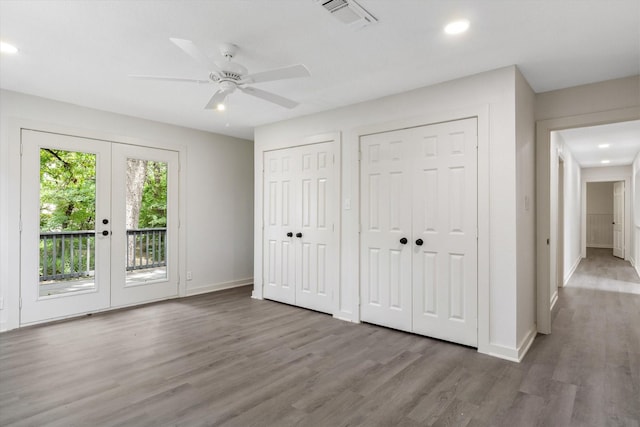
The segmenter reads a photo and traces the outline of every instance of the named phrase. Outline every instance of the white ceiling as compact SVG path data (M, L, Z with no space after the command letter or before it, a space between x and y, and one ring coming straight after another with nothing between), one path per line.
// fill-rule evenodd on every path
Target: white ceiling
M630 165L640 151L640 120L564 130L559 132L574 158L582 167L598 167ZM599 144L610 144L605 148L599 148ZM601 160L608 160L611 162L603 165Z
M598 81L640 74L640 0L358 0L380 23L355 31L338 21L313 0L198 0L60 1L0 0L0 38L19 47L20 54L0 58L0 87L95 108L250 139L255 126L343 106L513 64L518 65L536 93ZM225 113L202 109L215 90L214 85L134 80L128 74L153 74L205 79L208 73L168 40L173 37L193 40L209 55L218 60L218 43L233 42L242 48L235 59L255 72L303 62L313 74L311 78L265 83L255 86L298 101L302 104L291 111L239 93L234 94ZM448 21L460 18L470 19L471 29L463 35L446 36L441 29Z

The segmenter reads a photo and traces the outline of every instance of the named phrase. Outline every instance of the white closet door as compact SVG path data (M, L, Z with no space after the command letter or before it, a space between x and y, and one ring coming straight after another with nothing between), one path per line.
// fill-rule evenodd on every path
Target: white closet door
M291 150L275 150L264 153L264 199L263 213L264 217L263 260L263 292L265 298L271 299L290 304L295 304L295 253L294 244L296 231L294 222L295 218L294 201L295 195L294 180L296 174L293 169L295 165L295 153Z
M265 152L264 157L264 234L263 289L265 298L328 313L333 312L333 289L339 278L339 260L338 231L335 224L339 213L339 191L335 158L335 143L327 142Z
M625 259L624 248L625 245L624 240L624 181L614 182L614 198L613 215L614 219L613 224L613 255L620 258Z
M361 169L360 173L361 185L360 195L361 199L360 273L361 279L361 320L398 329L411 330L411 253L412 249L411 232L411 142L407 139L410 135L405 131L395 131L361 137L360 143L361 157ZM402 238L407 239L407 243L401 243Z
M467 119L411 129L411 138L413 145L413 270L413 331L422 334L471 346L477 346L477 128L476 119Z
M338 282L338 265L337 234L333 213L337 204L338 189L335 174L335 156L333 151L335 143L319 143L294 148L299 167L296 210L296 236L300 233L302 237L296 237L296 304L303 307L328 313L332 312L332 304L331 285Z

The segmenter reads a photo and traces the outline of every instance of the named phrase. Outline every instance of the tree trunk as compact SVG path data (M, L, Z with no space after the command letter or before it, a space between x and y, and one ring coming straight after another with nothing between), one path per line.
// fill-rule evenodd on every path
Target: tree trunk
M147 176L147 161L138 159L128 159L127 167L126 202L126 230L139 228L139 220L144 186ZM128 265L132 265L135 258L135 236L128 237Z

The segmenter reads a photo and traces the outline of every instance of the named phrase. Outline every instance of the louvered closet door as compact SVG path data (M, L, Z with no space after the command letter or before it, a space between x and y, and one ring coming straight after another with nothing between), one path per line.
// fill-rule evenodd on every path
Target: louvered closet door
M327 142L265 152L264 159L264 236L263 289L265 298L328 313L333 312L333 289L338 280L339 260L338 235L335 222L338 214L339 196L335 150L335 143Z
M411 142L407 131L395 131L361 137L360 145L361 155L361 239L360 243L361 307L361 320L403 330L411 330L411 255L412 251L411 236ZM408 239L406 244L400 243L403 238Z
M263 289L264 297L291 304L295 304L295 253L294 244L296 231L294 222L296 215L295 208L295 182L297 174L294 170L296 160L293 150L275 150L264 153L264 199L263 213L264 217L263 260Z
M413 332L472 346L477 346L477 153L477 129L476 118L421 127L411 130L413 145L413 269ZM416 244L417 239L422 239L422 246Z

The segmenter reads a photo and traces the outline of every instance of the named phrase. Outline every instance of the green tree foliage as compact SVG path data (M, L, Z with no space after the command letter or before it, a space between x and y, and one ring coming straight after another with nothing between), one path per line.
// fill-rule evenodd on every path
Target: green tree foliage
M40 227L41 231L84 230L93 230L95 225L95 186L96 158L95 154L51 149L44 149L40 150Z
M40 152L40 231L64 231L93 230L95 226L96 154L43 148ZM148 161L147 173L140 203L140 216L138 228L159 228L166 227L167 219L167 163Z
M167 221L167 164L162 162L148 161L147 168L147 175L144 186L141 204L139 223L139 228L162 228L166 227Z

